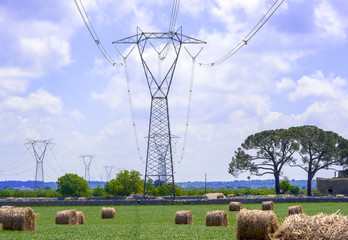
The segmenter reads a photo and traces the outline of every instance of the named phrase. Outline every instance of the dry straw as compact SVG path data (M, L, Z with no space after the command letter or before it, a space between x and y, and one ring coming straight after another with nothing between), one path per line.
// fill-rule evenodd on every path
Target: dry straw
M47 200L46 197L39 197L38 196L37 201L46 201Z
M177 211L175 217L175 224L193 224L193 216L192 211Z
M2 223L2 229L5 230L28 231L35 231L36 229L36 217L32 208L28 207L24 208L9 208L5 213L3 216Z
M262 202L262 210L274 210L274 205L273 201L266 201Z
M128 196L127 195L126 200L135 200L135 197L133 196Z
M73 225L77 225L78 223L77 214L76 210L72 210L67 210L59 211L56 213L55 222L57 224Z
M306 239L315 240L348 240L348 218L342 215L336 214L327 215L322 213L320 213L313 216L308 216L304 214L296 214L288 216L284 221L280 229L274 234L273 239L276 240L308 240Z
M13 208L13 206L2 206L0 209L0 223L2 223L2 221L3 215L7 212L5 211L9 211L8 210Z
M87 201L87 198L85 197L80 197L79 196L78 201Z
M107 218L115 218L116 212L117 211L113 208L109 207L103 207L101 210L101 217L102 219Z
M228 226L228 216L226 211L221 210L217 210L215 211L211 211L207 212L205 219L206 221L206 226Z
M209 193L205 194L205 195L208 200L217 199L222 199L226 198L224 194L222 193Z
M75 199L72 197L67 197L63 199L66 201L71 201Z
M279 223L275 214L273 211L250 210L242 209L237 216L237 239L241 240L248 239L257 239L272 240L271 235L279 229Z
M298 206L292 206L288 207L288 215L297 214L303 213L303 210L301 205L296 205Z
M81 211L77 211L76 214L77 212L77 216L78 224L81 225L85 224L85 216L83 212Z
M166 199L160 196L159 196L154 199L156 200L161 200L162 201Z
M232 198L236 197L236 194L228 194L227 196L228 198Z
M9 201L13 201L14 199L14 197L7 197L6 200Z
M21 202L23 202L25 199L22 197L17 197L19 198L15 198L14 201Z
M242 208L242 203L240 202L230 202L229 205L229 211L240 211Z

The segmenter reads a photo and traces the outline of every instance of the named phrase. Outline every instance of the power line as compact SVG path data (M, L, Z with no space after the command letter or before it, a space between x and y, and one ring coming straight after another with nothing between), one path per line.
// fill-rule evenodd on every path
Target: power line
M117 63L114 61L112 59L104 47L99 38L95 30L94 29L92 24L83 5L81 0L79 0L79 3L77 2L78 0L74 0L76 6L88 30L96 45L100 51L103 55L106 60L113 66L118 66L122 65L121 63Z
M220 64L224 62L234 55L237 52L251 40L254 36L265 24L270 18L277 10L285 0L276 0L270 8L253 28L235 47L225 55L221 58L211 63L199 63L200 66L212 67Z

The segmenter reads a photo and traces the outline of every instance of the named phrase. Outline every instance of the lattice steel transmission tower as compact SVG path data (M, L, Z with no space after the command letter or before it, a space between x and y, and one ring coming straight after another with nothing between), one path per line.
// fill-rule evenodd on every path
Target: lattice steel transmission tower
M90 166L92 161L95 156L94 154L88 155L80 154L80 156L78 157L82 158L84 164L85 170L85 179L86 181L90 181Z
M205 44L205 42L182 34L181 26L176 32L144 32L137 28L137 34L114 42L112 44L126 44L137 45L142 63L151 97L151 104L148 137L146 163L144 185L144 197L150 191L146 188L150 185L154 186L153 190L158 187L162 187L167 193L175 198L174 178L173 163L172 148L168 102L168 96L181 48L183 44ZM149 45L157 52L159 61L158 68L158 76L156 77L149 65L150 59L145 59L145 51ZM166 58L169 50L173 49L174 54L168 67L168 71L161 75L161 71L160 62ZM158 51L153 44L159 43L162 50Z
M107 176L107 182L110 182L112 170L114 167L112 166L104 166Z
M44 186L44 172L43 163L45 156L46 151L48 146L49 147L54 146L54 143L51 143L52 139L42 140L36 140L28 139L27 138L28 142L24 144L27 146L27 149L32 148L34 152L34 156L36 161L36 169L35 178L34 189L41 188L45 187Z

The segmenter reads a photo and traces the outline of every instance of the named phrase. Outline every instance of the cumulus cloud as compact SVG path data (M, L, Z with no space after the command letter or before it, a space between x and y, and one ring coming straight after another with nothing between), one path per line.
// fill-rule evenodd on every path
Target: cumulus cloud
M305 98L312 96L313 97L332 98L336 99L340 97L344 94L342 87L346 86L347 81L339 77L329 76L331 77L326 78L322 72L319 71L309 76L304 76L297 81L296 87L294 91L289 93L288 97L290 101L296 101L300 99Z
M27 111L40 110L44 110L46 113L55 114L61 113L63 104L60 98L52 95L48 92L44 90L40 89L36 92L31 94L26 98L16 96L12 96L7 98L1 103L2 107L11 110L16 110L25 112Z

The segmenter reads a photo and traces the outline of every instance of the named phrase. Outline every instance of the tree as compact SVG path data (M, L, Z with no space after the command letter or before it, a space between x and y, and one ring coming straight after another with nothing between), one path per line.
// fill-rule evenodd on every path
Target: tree
M142 175L137 171L133 170L129 171L127 170L123 170L116 174L116 178L111 180L108 186L108 192L114 195L122 196L126 196L131 194L142 193L143 181L141 178Z
M237 150L230 163L228 172L235 177L241 172L249 172L253 175L260 176L267 174L272 174L275 179L275 185L276 193L280 194L280 177L281 171L285 164L296 161L293 157L294 153L299 149L299 145L295 140L292 134L287 130L281 129L271 130L264 131L248 136L242 145ZM245 152L251 150L256 153L252 154L252 155Z
M340 166L344 165L347 161L348 151L348 141L336 133L329 131L325 131L315 126L305 125L307 126L294 127L289 129L296 135L297 141L300 145L299 155L301 156L302 164L292 164L291 166L301 167L300 168L307 172L307 195L311 197L312 184L312 180L318 171L324 169L333 169L334 166Z
M58 187L57 192L58 192L64 196L86 196L88 193L89 186L86 180L85 180L81 177L80 177L76 174L65 174L65 175L59 178L58 179L57 183Z

